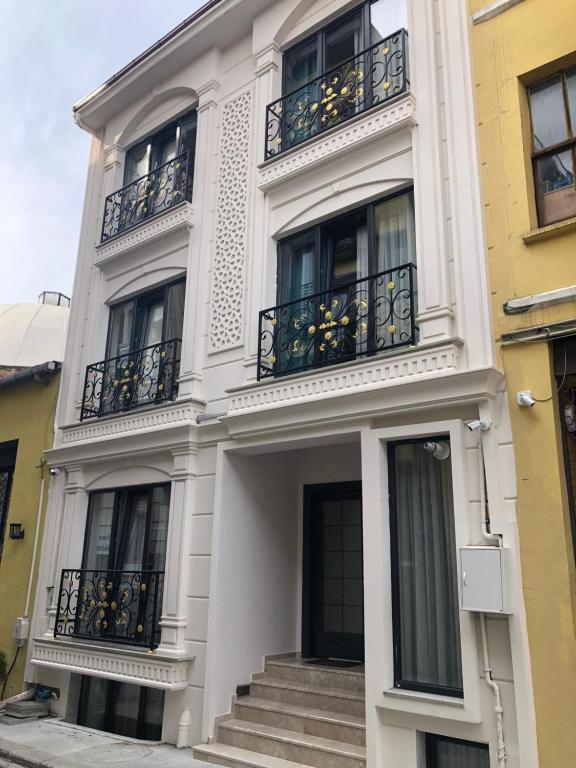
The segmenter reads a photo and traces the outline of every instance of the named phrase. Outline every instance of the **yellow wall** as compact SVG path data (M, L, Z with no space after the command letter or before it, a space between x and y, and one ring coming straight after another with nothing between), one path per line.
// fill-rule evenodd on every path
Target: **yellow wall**
M12 662L16 648L12 636L15 619L23 614L24 610L32 560L32 555L41 484L40 463L45 449L52 446L54 413L60 374L51 374L39 382L27 381L0 389L0 443L18 439L18 446L9 511L0 570L0 648L6 652L8 666ZM22 691L26 648L23 647L6 686L5 697ZM11 522L22 523L26 534L23 540L12 540L8 538L8 527ZM29 613L30 618L34 603L34 592L40 554L38 550ZM44 499L44 506L47 498L48 481L46 476ZM41 529L39 535L39 547L42 540Z
M502 333L576 318L574 302L515 316L505 316L502 307L506 300L576 284L576 228L558 225L548 237L526 245L523 236L537 227L530 157L530 136L525 85L576 63L576 8L574 0L525 0L518 5L472 28L472 50L487 242L493 306L493 318L498 358L506 373L515 449L518 491L518 513L524 589L535 700L540 768L574 768L576 764L576 659L574 550L571 539L562 452L550 348L547 343L526 343L503 347L498 343ZM539 399L553 398L530 408L519 408L514 400L517 390L529 389ZM492 3L481 0L469 0L472 13Z

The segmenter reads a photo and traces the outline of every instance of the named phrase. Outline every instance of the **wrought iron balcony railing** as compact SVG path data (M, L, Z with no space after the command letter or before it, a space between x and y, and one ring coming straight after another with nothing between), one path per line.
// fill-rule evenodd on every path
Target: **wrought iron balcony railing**
M60 636L156 648L160 641L160 620L164 578L164 571L133 571L64 569L61 576L54 636Z
M122 412L146 405L152 405L175 399L177 394L181 343L181 339L173 339L87 366L80 418L82 420Z
M192 165L188 152L185 152L112 194L106 197L101 236L101 243L106 241L186 200L191 201L192 185Z
M407 31L402 29L397 32L294 91L267 106L265 159L269 159L290 148L365 111L385 102L407 91L409 85L407 43Z
M399 267L378 273L362 279L261 311L259 321L258 379L297 373L310 369L353 360L357 358L417 343L415 264L406 264Z

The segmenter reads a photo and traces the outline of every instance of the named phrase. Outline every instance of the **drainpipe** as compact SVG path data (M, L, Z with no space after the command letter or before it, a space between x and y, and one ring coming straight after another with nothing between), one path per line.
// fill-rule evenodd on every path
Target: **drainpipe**
M484 679L492 691L494 699L494 710L496 715L497 737L497 768L506 768L507 758L504 736L503 717L503 710L499 685L492 678L492 670L489 658L486 629L485 614L479 614L482 647ZM502 536L488 532L488 516L486 500L485 473L484 450L481 430L478 444L480 491L481 531L484 541L494 544L498 547L502 546Z
M40 494L37 514L36 523L35 534L32 557L25 607L23 617L28 617L28 614L34 575L35 564L37 553L43 502L44 497L45 477L45 463L43 459L39 466L41 470L41 479Z

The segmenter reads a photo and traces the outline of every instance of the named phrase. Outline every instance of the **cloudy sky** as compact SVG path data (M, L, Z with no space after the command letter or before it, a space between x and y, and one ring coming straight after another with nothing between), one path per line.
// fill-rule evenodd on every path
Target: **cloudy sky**
M0 145L4 147L1 163L0 204L0 303L34 302L42 290L58 290L69 295L72 289L89 147L89 136L73 124L71 106L203 4L203 0L88 0L0 0Z

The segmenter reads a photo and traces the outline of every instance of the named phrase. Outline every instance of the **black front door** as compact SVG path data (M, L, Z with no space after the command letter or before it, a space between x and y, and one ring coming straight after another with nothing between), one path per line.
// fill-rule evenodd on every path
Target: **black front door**
M361 482L309 486L305 487L304 512L303 640L302 655L307 657L364 661L364 619L362 521Z

